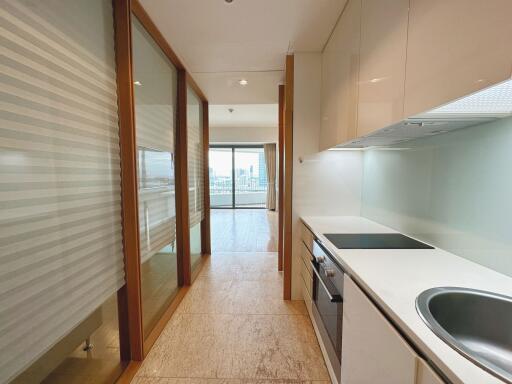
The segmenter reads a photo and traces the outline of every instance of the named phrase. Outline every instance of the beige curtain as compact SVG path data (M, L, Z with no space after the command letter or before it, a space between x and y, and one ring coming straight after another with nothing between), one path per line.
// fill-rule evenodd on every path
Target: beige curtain
M266 167L267 175L267 191L266 208L270 210L276 210L276 146L273 142L272 144L264 144L264 151Z

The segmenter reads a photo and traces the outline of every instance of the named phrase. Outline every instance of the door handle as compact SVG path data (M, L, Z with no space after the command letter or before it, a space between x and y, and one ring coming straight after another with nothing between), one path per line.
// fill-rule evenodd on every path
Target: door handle
M343 302L343 300L340 294L336 292L335 293L331 293L329 289L325 283L317 270L315 265L313 261L310 261L310 264L314 273L322 286L326 292L330 301L333 302Z

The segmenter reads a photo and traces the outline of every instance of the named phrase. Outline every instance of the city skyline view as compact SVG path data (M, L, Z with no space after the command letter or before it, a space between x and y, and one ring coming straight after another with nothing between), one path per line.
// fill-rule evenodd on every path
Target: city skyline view
M264 207L266 198L267 180L265 160L263 147L234 147L212 147L209 152L210 190L212 207L226 207L241 206ZM234 163L234 174L235 180L233 192L233 161Z

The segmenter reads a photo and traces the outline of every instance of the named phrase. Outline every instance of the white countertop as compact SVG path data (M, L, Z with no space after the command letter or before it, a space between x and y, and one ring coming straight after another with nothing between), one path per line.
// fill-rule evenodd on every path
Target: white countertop
M391 233L396 231L362 217L349 216L337 217L303 217L302 220L311 230L339 260L351 277L356 280L426 357L432 361L453 383L478 384L495 384L503 382L474 364L454 350L434 334L425 324L416 312L415 303L416 297L425 290L433 287L450 286L474 288L512 296L512 278L440 249L396 250L378 250L338 249L322 234L327 233Z

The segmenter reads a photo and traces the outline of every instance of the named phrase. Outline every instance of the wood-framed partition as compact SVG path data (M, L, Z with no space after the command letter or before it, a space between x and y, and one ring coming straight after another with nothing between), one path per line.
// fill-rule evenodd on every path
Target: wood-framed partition
M123 240L126 281L125 285L118 293L121 348L122 359L131 362L119 382L129 382L135 373L138 366L150 350L192 282L190 255L190 231L188 198L189 198L187 158L187 86L191 87L201 100L203 113L204 168L204 218L201 223L201 235L202 253L207 256L210 251L208 148L209 129L208 112L208 100L188 72L180 60L141 5L138 0L113 0L115 27L116 62L117 76L119 126L121 158L122 208ZM136 129L133 83L132 37L131 24L133 15L137 19L177 70L177 97L175 161L176 199L176 225L178 284L180 288L173 301L149 334L144 338L142 318L141 278L139 234Z
M203 170L205 177L203 195L204 193L204 219L201 224L202 251L203 255L211 255L211 238L210 215L210 208L211 210L210 199L209 174L209 103L204 98L202 102L203 120Z
M284 159L283 165L284 175L283 189L284 187L283 204L283 278L284 282L283 287L283 296L285 300L291 300L292 262L292 191L293 151L293 118L294 66L294 55L286 55L285 76L284 115L283 149Z
M138 200L136 162L136 150L133 87L131 43L131 20L130 1L113 0L114 13L116 56L116 65L118 97L119 133L120 141L123 242L126 283L118 297L120 333L121 355L123 360L141 361L144 356L143 345L140 268L138 209Z
M176 142L176 162L175 166L176 178L181 183L176 183L176 226L178 243L178 269L182 272L178 277L180 285L191 285L191 272L189 210L189 203L188 162L187 137L187 92L186 75L185 70L181 69L178 72L177 95L177 119Z
M283 245L284 235L283 231L284 215L284 131L285 85L281 83L278 87L278 162L278 235L278 271L283 271L283 252L284 254Z

